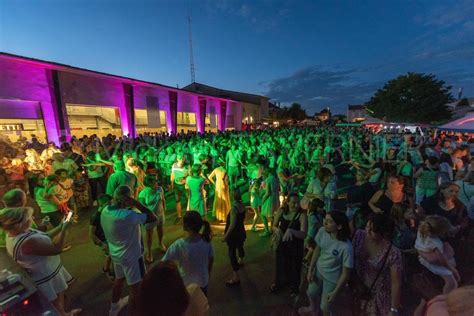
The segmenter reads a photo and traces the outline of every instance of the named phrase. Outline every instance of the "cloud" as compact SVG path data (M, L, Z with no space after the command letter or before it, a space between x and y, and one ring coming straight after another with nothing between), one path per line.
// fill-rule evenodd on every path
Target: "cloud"
M266 94L274 101L287 105L296 102L300 103L306 109L309 115L328 106L336 113L344 113L348 104L355 104L362 103L369 100L371 95L384 83L376 82L364 83L359 80L357 75L360 73L360 68L355 67L343 70L338 67L329 68L320 66L311 66L297 71L292 75L261 83L267 90Z
M435 5L421 14L415 16L413 21L425 29L424 33L413 40L413 47L424 49L437 48L444 48L451 49L462 44L467 44L474 45L474 0L460 0L456 1L448 1Z
M387 81L409 72L416 72L434 74L439 79L445 81L447 85L452 86L452 93L456 94L457 89L463 87L466 96L474 96L474 65L471 61L474 57L474 50L467 46L452 50L441 50L402 58L377 65L366 65L356 66L345 64L338 64L330 66L322 66L318 65L306 67L298 70L288 76L259 83L265 90L264 94L276 102L280 102L284 105L288 105L294 102L298 102L311 114L329 105L334 113L345 113L348 104L360 104L369 100L378 89L382 88Z
M463 25L465 22L472 21L474 13L474 0L462 0L458 1L448 1L435 6L423 14L415 16L415 21L425 26L446 29L458 25Z

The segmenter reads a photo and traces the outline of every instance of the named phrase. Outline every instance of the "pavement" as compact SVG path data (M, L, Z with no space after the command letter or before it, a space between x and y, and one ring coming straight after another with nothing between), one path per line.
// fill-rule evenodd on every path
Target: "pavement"
M211 222L214 234L213 243L215 254L214 266L211 275L208 290L208 296L210 308L210 315L255 315L276 316L297 315L293 306L294 300L290 296L289 290L271 294L269 288L273 281L275 266L274 254L270 247L270 237L259 237L259 233L249 231L253 214L249 211L246 218L247 238L245 245L246 254L243 267L240 272L241 280L240 286L232 288L227 287L224 283L230 276L232 271L228 257L226 244L222 242L224 224L215 223ZM72 245L71 249L61 255L64 266L77 280L72 284L67 292L66 301L67 309L80 307L84 310L80 315L107 315L110 304L112 282L101 271L105 257L100 249L94 245L88 236L89 220L95 210L91 209L80 213L80 218L78 223L74 225L68 237L68 242ZM181 224L175 225L175 205L174 197L170 196L167 200L167 210L164 232L164 241L167 246L177 239L185 236ZM468 256L467 263L460 271L464 280L474 280L473 276L474 266L474 256ZM415 306L417 301L408 288L404 286L403 296L408 298L408 304L410 311ZM152 251L156 262L163 254L158 249L156 234ZM248 193L244 185L240 190L244 192L243 201L248 203ZM344 206L343 194L340 194L336 208ZM306 302L304 297L299 305ZM351 315L350 310L343 315ZM264 229L262 224L259 229ZM125 315L126 311L120 314Z
M214 234L213 243L215 254L215 259L208 290L208 296L210 308L210 315L296 315L291 307L292 301L288 290L277 294L270 294L269 287L273 283L274 271L274 256L270 248L270 237L258 237L259 233L249 231L253 213L249 212L246 220L247 232L247 239L245 245L246 254L241 272L241 286L231 288L224 285L225 281L229 279L232 271L227 254L227 246L222 240L224 224L215 223L211 222ZM66 305L68 309L80 307L83 309L82 315L107 315L110 302L112 282L101 271L104 260L104 256L101 250L92 243L88 236L89 219L94 210L89 210L80 214L79 223L72 228L68 238L72 248L61 255L64 266L77 279L67 292ZM175 216L174 197L167 199L167 211L164 232L164 241L167 246L177 239L186 236L181 225L174 225ZM163 255L158 249L158 242L154 239L153 250L155 262ZM244 201L248 201L248 193L244 193ZM264 225L259 225L262 230Z

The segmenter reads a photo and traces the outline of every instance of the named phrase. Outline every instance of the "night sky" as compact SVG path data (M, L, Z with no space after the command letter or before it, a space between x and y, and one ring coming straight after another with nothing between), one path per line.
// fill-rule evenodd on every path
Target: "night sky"
M196 81L226 89L266 95L283 105L299 101L310 115L329 105L334 112L344 112L348 104L359 104L368 100L372 94L388 80L409 71L433 73L453 87L453 93L456 97L460 87L464 87L464 97L474 97L474 0L448 1L230 1L223 0L181 1L94 1L56 0L52 1L0 0L0 51L106 72L169 85L182 87L190 83L187 13L192 12Z

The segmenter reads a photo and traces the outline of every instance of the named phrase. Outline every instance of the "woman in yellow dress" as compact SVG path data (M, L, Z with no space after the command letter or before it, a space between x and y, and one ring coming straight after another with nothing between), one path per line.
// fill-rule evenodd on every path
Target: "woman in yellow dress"
M212 215L219 221L224 222L230 210L231 206L228 177L226 169L224 167L226 161L219 159L218 163L218 167L215 168L208 177L209 181L213 184L215 184L215 190L213 208Z

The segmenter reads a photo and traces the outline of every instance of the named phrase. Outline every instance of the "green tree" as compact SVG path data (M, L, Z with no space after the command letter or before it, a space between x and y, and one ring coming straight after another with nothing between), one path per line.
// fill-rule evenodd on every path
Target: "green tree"
M446 86L444 81L436 79L434 75L430 74L410 73L405 74L387 82L382 89L379 89L366 105L370 113L375 117L394 122L409 122L428 123L447 120L451 117L451 113L447 106L448 103L454 100L450 92L452 86Z
M286 113L288 113L288 117L294 120L303 120L307 118L306 112L299 103L293 103Z

